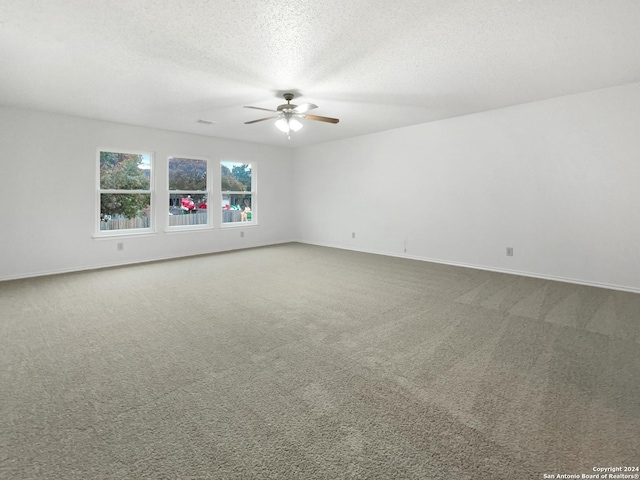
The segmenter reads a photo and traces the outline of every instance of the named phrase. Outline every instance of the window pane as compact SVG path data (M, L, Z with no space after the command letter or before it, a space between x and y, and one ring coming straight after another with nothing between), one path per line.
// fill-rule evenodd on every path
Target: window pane
M221 162L221 189L223 192L227 191L231 191L235 192L240 191L252 191L252 172L251 165L247 164L232 162Z
M169 190L175 190L198 191L206 191L207 187L206 177L207 173L207 160L201 160L169 157Z
M150 228L150 194L128 194L110 193L100 195L100 230L113 230L147 228Z
M247 222L253 221L252 203L253 199L252 190L254 186L252 182L252 168L250 164L223 161L221 165L222 214L222 223Z
M206 194L191 193L193 194L170 194L169 219L169 226L198 225L207 225L207 198Z
M114 152L100 152L100 189L150 190L150 183L151 161L150 155L131 154Z
M230 194L222 194L222 222L225 223L252 221L252 195L248 193L246 194L241 193L239 194L234 193Z

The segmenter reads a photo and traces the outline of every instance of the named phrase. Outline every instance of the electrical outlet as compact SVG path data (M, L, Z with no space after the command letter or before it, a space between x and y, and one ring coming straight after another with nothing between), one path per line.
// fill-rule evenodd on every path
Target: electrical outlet
M244 238L244 231L241 231L240 233L240 237L243 238Z
M513 248L511 247L507 247L506 250L506 255L509 256L513 256L514 252L513 254Z
M355 239L356 237L356 236L355 232L352 232L352 239Z
M118 242L117 245L117 250L119 251L123 251L124 247L124 246L123 242Z

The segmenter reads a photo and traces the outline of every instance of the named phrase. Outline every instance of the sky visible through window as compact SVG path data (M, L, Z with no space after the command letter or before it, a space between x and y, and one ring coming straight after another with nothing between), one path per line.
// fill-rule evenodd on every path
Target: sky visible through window
M242 163L241 162L237 162L223 161L224 162L220 162L231 171L235 165L236 166L242 165Z
M150 170L151 168L151 156L149 155L140 155L141 162L138 166L139 169L144 170Z

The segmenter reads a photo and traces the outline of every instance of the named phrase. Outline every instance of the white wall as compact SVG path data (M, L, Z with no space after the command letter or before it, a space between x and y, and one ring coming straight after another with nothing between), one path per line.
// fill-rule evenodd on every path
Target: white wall
M277 243L292 240L539 276L640 291L640 85L628 85L389 131L290 151L286 149L10 108L0 107L0 280ZM124 238L125 251L115 249L120 239L94 240L96 152L97 146L155 151L159 176L169 154L204 156L216 159L258 161L260 226L245 228L244 239L235 228L174 234L164 233L165 217L160 214L157 236ZM505 257L505 247L514 247L515 257Z
M640 85L628 85L430 123L304 148L295 153L294 164L297 240L305 242L450 263L640 291ZM506 257L505 249L513 246L514 257Z
M293 236L292 214L285 206L290 201L291 169L291 151L287 149L78 118L9 108L0 107L0 280L211 252L291 241ZM139 150L155 152L158 187L166 186L166 159L168 155L186 155L203 156L218 160L238 160L257 163L259 226L243 227L244 239L236 228L184 233L165 233L167 218L157 211L158 233L152 236L102 239L93 239L95 226L96 152L97 147ZM116 242L124 242L124 251L117 251Z

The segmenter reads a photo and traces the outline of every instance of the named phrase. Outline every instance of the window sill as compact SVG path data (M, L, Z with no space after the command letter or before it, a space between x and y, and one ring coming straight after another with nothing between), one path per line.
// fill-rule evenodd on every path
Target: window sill
M178 226L174 227L169 227L164 230L164 233L169 235L174 234L179 234L199 232L210 232L214 230L214 226L210 226L206 226L198 227L189 226L191 227L182 227Z
M225 223L221 224L221 229L236 228L247 228L259 226L257 222L250 221L252 222L233 222Z
M146 230L142 232L137 232L129 230L123 230L119 231L108 231L108 233L103 233L95 234L91 237L97 241L113 239L114 238L126 238L153 237L158 235L157 231L150 230Z

